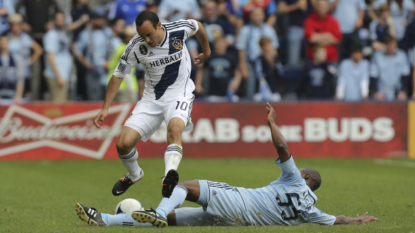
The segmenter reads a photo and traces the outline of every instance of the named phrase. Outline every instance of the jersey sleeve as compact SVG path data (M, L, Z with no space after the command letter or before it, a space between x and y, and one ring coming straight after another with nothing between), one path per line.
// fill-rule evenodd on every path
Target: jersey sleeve
M312 207L308 212L307 216L304 218L306 222L311 223L317 223L323 225L334 225L334 224L336 221L336 217L332 215L327 214L320 210L314 206L312 206Z
M199 27L197 21L195 20L189 19L191 20L180 20L176 21L176 24L182 27L186 31L186 35L185 39L192 36L196 34L196 33L199 29Z
M298 168L296 166L293 158L292 156L286 161L281 163L280 159L277 159L276 163L282 170L283 171L279 180L282 180L288 183L298 183L302 181L301 173L300 172Z
M134 50L135 45L136 47L136 43L134 43L134 38L127 44L126 48L121 56L117 65L113 73L113 75L119 78L124 78L125 76L126 75L131 73L131 69L140 62L137 60Z

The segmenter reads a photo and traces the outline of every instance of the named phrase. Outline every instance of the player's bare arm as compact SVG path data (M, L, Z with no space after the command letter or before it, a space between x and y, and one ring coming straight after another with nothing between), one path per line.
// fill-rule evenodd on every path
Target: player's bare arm
M107 116L109 107L117 92L123 80L123 78L119 78L113 75L109 82L107 89L106 94L105 100L102 108L95 118L94 123L97 128L100 128L100 125L106 117Z
M337 215L335 224L337 225L342 224L364 224L371 221L375 221L379 220L375 217L373 216L368 216L368 212L366 212L366 213L361 216L360 216L357 214L355 218L353 218L345 216L338 216Z
M270 128L271 132L272 140L275 147L279 156L281 163L287 161L290 157L291 156L288 150L288 148L285 140L275 123L276 118L276 114L272 106L268 103L266 108L268 113L268 124Z
M195 59L194 65L199 65L205 62L209 57L211 53L211 48L210 50L208 38L205 30L203 26L200 22L197 21L199 29L198 30L195 34L195 36L197 39L202 48L203 53L199 54Z

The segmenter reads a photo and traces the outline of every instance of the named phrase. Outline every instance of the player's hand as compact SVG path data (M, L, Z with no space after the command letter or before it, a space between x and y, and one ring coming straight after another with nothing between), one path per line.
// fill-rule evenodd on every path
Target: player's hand
M276 114L272 106L267 102L267 107L266 107L268 114L268 122L270 123L275 122L276 118Z
M108 114L108 110L106 109L101 109L100 111L95 118L94 123L96 127L100 129L101 127L100 125L104 120L107 116Z
M196 57L195 57L194 61L195 59L194 65L199 65L203 63L208 59L210 55L209 55L202 53L200 54Z
M376 217L372 216L368 216L368 212L365 213L361 216L360 216L357 214L355 219L357 220L356 224L364 224L371 221L377 221L378 219Z

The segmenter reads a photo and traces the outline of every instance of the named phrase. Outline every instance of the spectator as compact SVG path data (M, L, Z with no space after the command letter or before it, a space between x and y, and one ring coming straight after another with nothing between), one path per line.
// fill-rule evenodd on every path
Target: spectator
M70 23L67 28L68 31L72 31L73 35L73 41L76 41L81 31L85 29L86 25L89 21L89 16L91 12L91 11L88 5L88 0L72 0L72 6L68 15L67 16L68 20L66 20Z
M289 23L288 28L288 33L287 37L288 41L288 60L287 65L291 67L298 67L300 59L301 52L301 48L304 40L304 30L303 25L305 20L308 16L312 9L311 0L280 0L278 6L278 13L281 15L287 14Z
M243 27L240 32L236 46L239 54L239 63L241 70L242 77L246 80L246 97L252 99L254 94L256 85L255 86L256 80L254 75L249 75L248 64L251 66L251 71L253 71L254 64L256 60L261 54L261 49L259 45L259 40L264 37L270 38L272 42L272 47L275 51L279 46L278 39L274 28L264 23L264 19L265 17L262 8L256 7L251 12L251 23Z
M397 96L398 100L406 100L407 96L406 93L407 83L407 79L410 73L410 70L406 55L403 51L397 48L397 40L392 37L388 36L385 40L386 50L376 52L372 58L371 71L371 77L373 77L374 83L376 90L375 98L378 100L389 100L387 101L395 100L396 93L395 92L397 88L398 92Z
M415 32L415 18L414 18L411 23L407 26L404 39L404 44L403 44L405 49L408 53L409 60L412 67L412 86L411 84L412 89L410 93L412 93L412 98L415 99Z
M19 0L16 5L15 11L21 13L19 12L24 12L25 24L24 22L22 26L24 31L30 34L39 45L44 48L43 42L43 38L45 34L49 29L53 28L53 20L57 12L62 12L57 3L56 0ZM33 67L32 80L31 95L32 99L43 99L47 84L45 83L46 79L43 78L43 72L45 69L45 63L46 59L40 59L40 62L36 62Z
M413 0L375 0L369 10L369 14L373 20L378 20L374 11L379 9L382 5L386 4L388 5L393 19L394 27L396 31L396 37L399 42L404 38L405 28L408 23L408 19L412 16L415 6Z
M240 0L239 3L239 8L237 12L238 21L237 24L237 32L239 32L239 30L244 24L249 23L250 15L251 15L251 11L256 8L261 8L266 15L265 15L267 19L266 24L272 27L276 22L276 17L277 11L276 2L272 0L253 0L255 1L249 0Z
M8 51L9 41L7 35L1 35L0 38L0 104L20 103L22 100L24 85L24 70L22 60L19 56L13 55Z
M135 68L133 67L130 74L128 74L124 77L123 81L120 86L119 89L114 98L114 102L136 102L138 99L138 89L137 78L135 74ZM108 70L113 71L116 67L129 41L137 34L136 30L134 26L127 26L124 30L123 35L124 33L124 39L122 43L115 47L114 53L108 64ZM112 72L108 72L108 80L110 80L112 76Z
M90 19L91 10L88 4L89 0L72 0L72 8L68 17L71 23L68 27L69 31L72 31L72 41L77 41L81 32L85 29ZM87 70L85 68L78 60L75 59L76 73L77 80L76 85L77 99L82 100L86 100L86 82L85 84ZM73 51L73 45L72 48Z
M46 59L46 67L44 71L44 75L47 81L47 82L51 96L51 101L56 102L63 102L67 101L68 91L68 84L72 70L73 60L70 50L70 46L71 40L65 29L66 25L64 13L57 12L55 16L54 23L55 26L46 33L42 43L45 45Z
M358 46L352 48L350 58L342 61L340 65L339 71L339 75L337 84L336 99L340 100L351 101L359 101L365 99L367 99L369 91L369 62L363 59L362 47Z
M16 14L9 17L9 22L11 26L10 30L7 34L9 41L9 50L13 55L17 55L21 57L23 62L24 70L24 83L25 89L24 94L30 93L31 85L31 65L39 59L43 52L43 48L26 33L22 29L22 24L23 20L22 15ZM31 56L31 51L33 52Z
M2 34L8 30L10 26L8 20L8 16L15 14L14 3L13 5L13 0L4 0L0 1L0 34Z
M159 17L163 18L169 21L169 22L176 21L182 19L200 19L201 15L200 9L197 1L195 0L180 0L180 3L176 0L162 0L160 6L159 4L158 13Z
M272 42L270 39L265 37L266 38L261 38L259 42L262 52L261 56L257 59L255 65L256 77L258 77L257 88L258 93L254 96L254 100L258 102L261 101L266 101L277 102L281 100L281 96L277 91L277 79L282 78L283 72L283 67L278 57L277 50L273 49Z
M202 85L203 82L204 70L208 71L209 82L207 94L208 96L208 101L215 102L232 101L236 102L239 98L234 94L237 90L241 81L241 77L237 68L236 60L231 54L226 52L228 47L228 40L223 36L219 36L214 42L215 45L213 54L210 57L197 72L196 79L196 93L201 94L205 91Z
M310 100L328 100L332 99L333 95L333 85L336 73L336 69L334 65L327 62L327 53L325 47L317 45L313 47L313 62L308 62L305 64L303 77L297 90L297 94L300 98L304 98Z
M233 27L236 27L236 23L237 19L235 9L236 4L234 0L218 0L214 2L216 2L218 6L218 11L219 16L223 16L227 18Z
M411 59L412 63L411 62L412 68L412 99L415 99L415 45L412 49Z
M113 48L117 48L122 42L121 36L122 37L125 31L126 23L122 18L117 18L110 21L110 28L112 29L113 35Z
M390 15L389 5L382 5L379 9L379 16L378 20L372 21L370 25L370 31L372 42L372 48L375 50L384 50L385 48L385 38L389 36L396 37L396 33L393 21L393 19Z
M19 0L16 6L16 12L20 12L21 9L24 9L25 13L26 21L29 25L29 29L34 38L38 40L42 40L42 38L46 31L53 27L53 19L57 12L62 12L55 0L35 0L37 1L29 0Z
M129 25L134 25L135 21L135 19L140 12L147 9L146 8L147 0L117 0L112 3L108 17L111 21L117 18L122 18Z
M112 30L106 26L106 20L104 15L94 11L91 15L91 27L86 28L79 36L79 38L75 45L75 55L78 60L87 70L85 83L86 87L86 99L94 101L103 100L104 98L107 82L107 74L108 62L113 52L114 39Z
M362 0L329 0L330 4L330 10L334 12L333 16L337 19L340 25L341 30L342 34L342 40L339 46L340 59L344 59L347 58L351 47L361 45L360 40L357 32L363 25L364 12L366 8L366 3Z
M226 16L222 15L219 15L219 11L218 6L216 2L212 0L207 0L203 6L202 11L202 18L200 21L203 25L206 31L210 44L212 45L216 38L220 37L225 35L231 45L234 41L234 29L228 20Z
M413 49L415 45L415 16L410 23L408 25L405 30L405 34L404 38L402 42L402 48L408 51Z
M308 42L307 54L309 59L313 61L313 46L324 46L326 50L328 62L338 62L338 43L342 41L342 36L339 25L336 19L329 14L329 5L327 0L316 0L315 5L315 12L311 13L304 23L305 35L306 39Z

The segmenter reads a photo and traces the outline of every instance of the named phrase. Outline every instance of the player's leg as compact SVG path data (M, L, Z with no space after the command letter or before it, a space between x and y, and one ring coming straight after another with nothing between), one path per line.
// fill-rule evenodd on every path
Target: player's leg
M136 143L141 139L141 135L135 130L127 126L124 126L118 138L116 145L117 151L119 156L124 166L128 172L128 174L116 182L112 190L113 195L118 196L124 193L129 187L142 178L144 174L143 170L139 166L137 160L139 155L135 147Z
M175 209L182 205L185 200L195 202L202 205L206 205L208 201L204 200L199 202L200 192L200 187L199 182L195 180L196 181L187 181L183 183L179 183L174 189L170 198L163 198L156 210L151 209L144 211L136 211L132 213L132 217L137 221L143 223L151 223L155 226L160 227L164 227L168 226L167 214L171 213ZM202 196L207 196L206 194Z
M81 220L92 226L152 226L152 223L140 223L136 221L131 217L131 213L120 214L114 215L103 213L100 212L94 208L87 207L81 203L76 203L76 210L78 215Z
M141 100L136 106L130 116L125 123L117 141L116 147L120 158L123 164L129 173L115 184L112 193L116 196L123 194L130 186L143 177L144 173L142 169L139 166L137 162L139 155L135 147L138 141L142 140L145 141L158 129L162 121L162 114L163 108L155 103L149 101Z
M233 226L233 224L220 217L209 214L205 212L203 207L183 207L173 210L167 217L169 226Z
M163 180L163 184L162 193L163 197L169 197L171 194L175 186L178 182L179 178L177 171L179 165L183 155L182 140L182 133L191 130L193 126L190 116L194 97L193 96L186 98L182 98L176 101L172 101L166 104L164 111L164 118L167 123L167 140L168 146L165 152L164 159L165 157L165 177Z
M167 138L168 146L166 150L164 155L165 163L165 176L163 180L162 193L162 197L168 197L172 194L174 187L178 184L179 178L177 171L179 165L182 158L181 135L184 129L185 125L182 119L175 117L170 120L167 129Z

